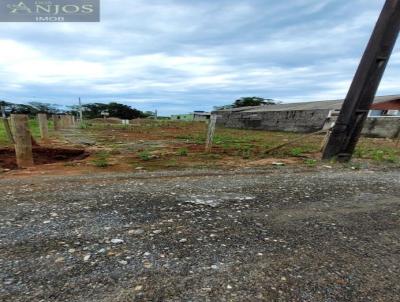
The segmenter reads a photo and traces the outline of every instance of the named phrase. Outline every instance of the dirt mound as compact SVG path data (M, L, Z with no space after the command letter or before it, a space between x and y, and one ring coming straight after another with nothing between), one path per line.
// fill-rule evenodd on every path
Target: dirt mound
M35 165L49 164L53 163L62 162L66 162L83 159L90 155L83 149L72 149L56 148L34 147L32 151ZM7 169L17 169L15 153L14 149L10 148L2 148L0 151L0 167Z

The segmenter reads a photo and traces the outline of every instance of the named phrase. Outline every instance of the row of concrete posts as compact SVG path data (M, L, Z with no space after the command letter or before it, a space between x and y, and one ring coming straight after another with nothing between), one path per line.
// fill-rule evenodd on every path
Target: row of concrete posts
M76 121L75 116L69 115L53 115L52 118L54 126L54 130L58 131L59 130L61 129L72 128L76 126Z
M32 147L34 140L29 129L29 119L28 115L20 114L12 114L10 119L2 118L5 130L8 138L11 143L14 144L17 164L19 168L27 168L34 165ZM74 116L70 115L52 115L54 130L57 131L61 129L72 128L76 126L76 121ZM48 119L46 114L38 114L37 118L40 130L41 140L45 141L49 139Z

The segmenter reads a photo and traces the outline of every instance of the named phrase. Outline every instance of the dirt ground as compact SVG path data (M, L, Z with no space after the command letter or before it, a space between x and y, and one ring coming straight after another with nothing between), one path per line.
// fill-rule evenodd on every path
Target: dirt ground
M277 301L400 301L400 174L398 170L366 170L356 171L329 169L320 169L310 172L292 168L268 169L256 169L186 171L180 172L144 172L83 176L40 176L1 179L0 262L0 301L6 301Z
M321 161L321 145L325 135L316 135L307 137L283 148L271 152L267 150L297 138L302 134L290 133L244 130L217 128L212 151L205 153L205 144L207 124L199 122L185 122L134 120L130 126L124 126L111 121L99 119L90 121L80 127L57 132L51 131L51 139L45 142L36 137L41 147L37 147L34 155L35 167L25 170L16 170L15 158L11 151L11 146L0 147L0 177L31 176L36 174L55 175L75 175L114 172L153 171L196 169L232 169L250 167L270 167L276 165L282 165L309 168L319 167L327 165L336 166L335 162L326 163ZM400 167L400 148L395 141L387 139L362 138L355 153L353 162L347 168L363 169L378 166ZM62 149L66 149L63 155Z
M106 302L149 301L400 301L400 172L400 150L393 140L362 138L351 164L320 161L321 135L311 136L294 144L270 153L265 151L300 134L226 129L217 129L212 152L204 152L206 125L202 123L187 123L140 121L127 127L98 120L79 128L51 132L51 140L42 142L35 136L40 145L34 149L35 167L18 171L10 145L0 148L0 262L0 301L102 301Z

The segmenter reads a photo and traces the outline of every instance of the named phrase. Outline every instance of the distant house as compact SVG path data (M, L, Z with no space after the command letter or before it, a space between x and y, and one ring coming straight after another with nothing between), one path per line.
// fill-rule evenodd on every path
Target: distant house
M171 115L171 120L186 121L193 121L194 116L192 115L194 114L180 114L176 115Z
M210 112L198 111L194 111L193 116L193 120L196 121L205 121L210 120L211 114Z
M210 119L211 114L210 112L198 111L194 111L193 113L187 114L172 115L171 118L172 120L189 121L206 121Z
M343 100L333 100L329 101L323 101L296 103L290 103L265 106L235 108L231 109L219 110L211 114L218 114L217 125L229 128L297 132L309 133L318 131L335 121L343 104ZM386 96L376 97L369 113L370 117L365 125L364 134L371 136L384 137L394 137L400 133L400 95Z
M385 98L380 101L373 104L370 109L371 109L369 116L373 117L380 116L400 116L400 96L398 96L399 97L393 99L389 97Z

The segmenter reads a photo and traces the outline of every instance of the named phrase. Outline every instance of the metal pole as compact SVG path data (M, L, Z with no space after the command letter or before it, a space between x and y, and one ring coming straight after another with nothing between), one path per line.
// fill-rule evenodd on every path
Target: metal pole
M379 85L396 42L400 28L400 0L387 0L380 15L368 45L359 66L341 110L340 114L324 151L323 159L331 159L335 157L341 161L349 161L351 158L362 131L363 125L369 113L370 107L373 102Z

